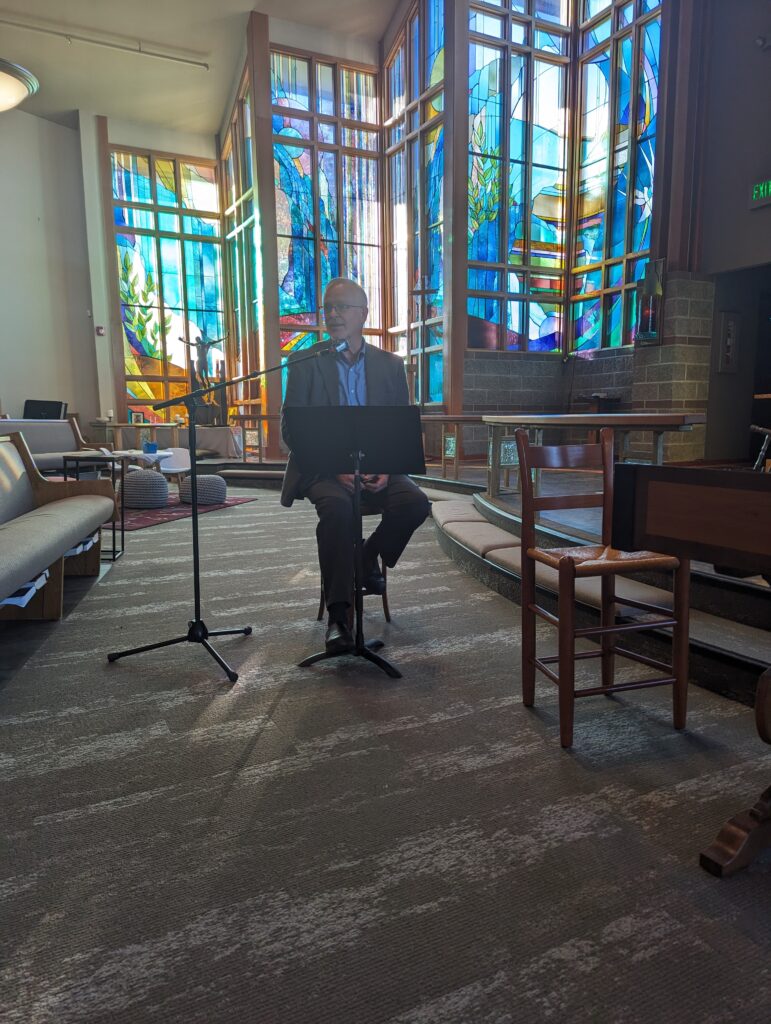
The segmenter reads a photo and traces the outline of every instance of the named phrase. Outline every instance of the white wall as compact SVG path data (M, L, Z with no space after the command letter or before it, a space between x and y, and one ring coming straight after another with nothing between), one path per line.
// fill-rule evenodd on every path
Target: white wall
M128 148L151 149L156 151L206 159L217 159L215 135L200 135L158 126L117 120L110 118L108 122L108 140L111 145L122 145Z
M99 413L83 195L79 132L19 111L0 113L0 408L12 416L21 416L24 398L65 400L85 425Z
M322 56L350 60L362 63L378 65L378 46L377 42L331 30L320 29L314 26L302 25L272 17L269 20L269 37L272 44L290 46Z

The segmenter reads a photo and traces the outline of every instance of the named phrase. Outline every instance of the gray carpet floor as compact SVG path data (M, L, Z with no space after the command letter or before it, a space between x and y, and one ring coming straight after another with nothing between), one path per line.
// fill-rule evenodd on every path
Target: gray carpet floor
M105 652L182 633L191 612L189 521L175 522L127 536L127 555L90 589L22 664L0 678L0 768L4 834L0 875L0 1020L5 1024L232 1022L239 1024L524 1024L541 1021L766 1024L771 1016L771 856L730 881L720 882L700 870L697 857L726 818L753 802L771 780L771 751L758 740L749 709L692 686L688 732L672 731L668 692L652 691L578 702L575 749L559 748L555 692L545 683L533 711L520 704L518 609L463 573L439 551L431 521L421 528L389 581L394 622L385 627L377 598L367 599L366 634L387 639L386 654L405 671L395 682L353 658L302 670L295 663L323 644L323 625L315 622L317 587L313 514L302 507L283 511L274 493L261 492L258 501L202 517L204 617L210 628L252 624L253 636L217 641L241 676L232 688L205 652L189 644L107 665Z

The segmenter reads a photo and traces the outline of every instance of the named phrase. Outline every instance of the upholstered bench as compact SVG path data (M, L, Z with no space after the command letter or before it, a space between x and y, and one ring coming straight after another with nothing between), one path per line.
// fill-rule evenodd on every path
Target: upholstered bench
M63 575L99 575L100 545L99 531L102 525L116 517L115 497L110 480L48 481L38 471L20 433L0 436L0 603L36 581L40 584L47 575L47 580L26 606L8 605L0 607L0 619L59 619L62 613Z

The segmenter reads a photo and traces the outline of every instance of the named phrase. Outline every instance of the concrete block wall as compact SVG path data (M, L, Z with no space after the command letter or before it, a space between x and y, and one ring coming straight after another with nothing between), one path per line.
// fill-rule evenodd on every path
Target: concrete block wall
M632 389L632 403L635 409L654 412L681 411L706 412L709 386L715 286L712 280L686 273L673 272L666 275L662 343L655 346L636 345L634 351L634 381ZM666 434L664 461L689 461L704 458L705 427L694 427L691 432ZM647 458L650 450L650 439L633 437L632 453L634 457Z

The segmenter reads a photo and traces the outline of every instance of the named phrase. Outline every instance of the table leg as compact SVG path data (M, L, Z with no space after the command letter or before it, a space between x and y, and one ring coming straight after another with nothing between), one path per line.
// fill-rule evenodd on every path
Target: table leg
M445 425L441 424L440 430L441 430L440 444L441 450L441 475L443 479L446 479L446 442L447 434Z
M653 436L653 465L662 465L664 460L664 431L654 431Z
M498 425L490 424L488 438L488 493L491 498L500 495L501 450L501 443L504 429Z
M700 856L700 866L717 877L729 877L749 865L765 850L771 848L771 785L761 795L752 807L739 813L724 824L715 840ZM757 729L761 739L767 743L771 743L771 668L762 675L758 685L755 708Z

